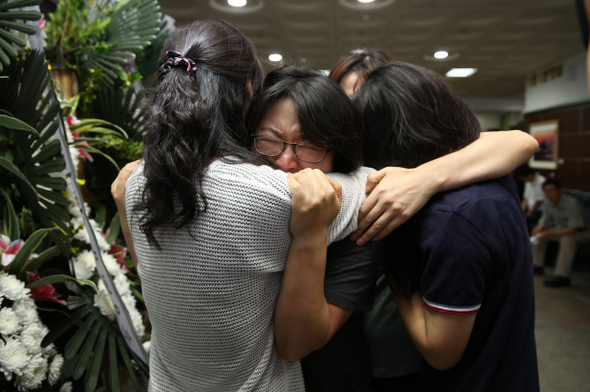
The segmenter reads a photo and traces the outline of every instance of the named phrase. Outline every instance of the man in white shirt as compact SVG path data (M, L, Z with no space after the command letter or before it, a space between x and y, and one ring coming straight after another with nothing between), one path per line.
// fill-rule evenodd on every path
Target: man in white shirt
M524 193L522 201L522 207L526 215L529 232L531 232L538 222L543 212L545 196L543 190L543 185L546 180L546 178L525 164L518 167L515 171L515 175L525 183L524 189Z

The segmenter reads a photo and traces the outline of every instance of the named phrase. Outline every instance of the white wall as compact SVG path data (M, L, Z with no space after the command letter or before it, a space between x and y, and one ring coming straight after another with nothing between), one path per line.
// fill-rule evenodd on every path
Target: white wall
M506 130L522 121L522 113L519 111L513 111L509 112L503 111L473 111L479 121L480 125L482 131L486 131L491 129L495 129Z
M571 105L590 101L590 95L588 85L588 77L586 67L586 53L582 52L572 57L550 65L526 76L524 113L527 113L557 107Z

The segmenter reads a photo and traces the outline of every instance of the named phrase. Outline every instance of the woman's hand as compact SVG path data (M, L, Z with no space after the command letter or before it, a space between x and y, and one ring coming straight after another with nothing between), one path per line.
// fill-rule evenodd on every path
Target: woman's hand
M362 204L359 214L359 223L357 231L351 235L351 239L362 245L371 240L380 240L390 233L421 209L436 192L439 186L434 180L432 174L418 168L414 169L407 169L396 167L387 167L368 176L366 192L370 194Z
M327 176L322 171L315 169L306 169L298 173L288 175L287 181L291 190L292 200L292 210L290 222L290 230L293 237L317 235L320 232L325 232L326 237L330 226L340 210L342 201L342 186Z

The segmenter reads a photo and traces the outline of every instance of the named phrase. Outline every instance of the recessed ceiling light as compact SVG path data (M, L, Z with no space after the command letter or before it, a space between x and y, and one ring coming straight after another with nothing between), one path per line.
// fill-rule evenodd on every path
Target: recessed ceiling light
M247 4L247 0L228 0L228 4L233 7L243 7Z
M375 10L387 7L392 5L396 0L338 0L339 4L346 8L355 10L365 12L369 10Z
M476 68L453 68L446 73L446 77L450 77L449 78L453 77L457 78L458 77L467 77L471 76L478 71L477 70Z
M282 55L280 54L276 54L276 53L274 54L270 54L268 58L269 58L270 61L274 62L278 62L282 60Z
M449 53L445 51L438 51L434 53L434 57L437 59L444 59L448 57Z

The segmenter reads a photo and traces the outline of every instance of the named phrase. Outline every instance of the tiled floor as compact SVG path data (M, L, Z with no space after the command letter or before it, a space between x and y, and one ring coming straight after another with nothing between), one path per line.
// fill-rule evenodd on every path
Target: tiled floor
M590 392L590 269L575 270L572 276L572 286L567 288L548 288L543 285L543 280L547 277L535 276L536 301L536 336L541 392ZM552 268L546 268L546 274L550 276L552 272Z

